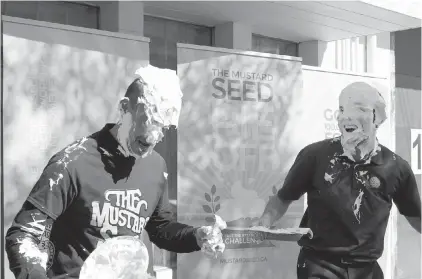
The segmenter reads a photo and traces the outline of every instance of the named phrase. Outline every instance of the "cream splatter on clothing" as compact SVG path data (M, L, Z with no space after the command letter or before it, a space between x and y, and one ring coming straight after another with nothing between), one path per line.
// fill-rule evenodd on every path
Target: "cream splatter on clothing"
M299 245L318 251L324 251L346 255L352 260L363 262L377 260L383 253L383 242L392 203L396 204L402 214L409 216L420 216L420 200L416 181L408 163L388 149L380 144L376 147L369 157L360 162L355 162L344 153L339 137L321 141L308 145L300 151L286 177L283 185L277 194L283 200L296 200L306 193L308 206L300 226L312 229L314 237L310 239L306 237L299 240Z
M155 150L150 156L136 160L132 157L126 157L118 149L119 144L110 132L115 124L107 124L102 130L88 137L77 141L53 156L26 200L53 223L48 239L40 239L41 248L33 246L24 238L20 238L22 249L13 261L19 262L20 255L30 258L32 257L44 266L50 260L47 256L52 255L51 268L47 268L47 277L52 278L59 277L78 278L80 269L88 256L104 240L118 236L140 236L145 229L151 241L161 248L176 252L191 252L200 250L192 226L177 223L173 218L168 199L167 170L164 160ZM34 220L26 210L19 213L25 216L25 222L15 223L10 231L23 232L39 238L42 233L43 219L39 216ZM7 243L15 243L17 237L12 240L10 235ZM23 267L21 272L28 272ZM13 244L8 249L13 250Z
M26 258L28 262L37 263L41 265L45 270L47 268L46 267L48 259L48 253L46 252L42 252L38 247L31 239L27 238L18 239L18 241L17 242L19 246L19 253L20 253L22 257Z

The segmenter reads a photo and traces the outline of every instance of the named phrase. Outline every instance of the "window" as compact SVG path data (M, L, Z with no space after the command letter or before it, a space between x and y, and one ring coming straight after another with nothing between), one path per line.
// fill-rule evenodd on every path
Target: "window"
M8 16L49 22L70 25L89 28L98 29L99 27L99 7L82 2L52 1L3 1L2 6L2 14Z
M150 39L150 64L162 68L168 68L173 70L177 70L177 43L183 43L199 45L211 46L213 39L213 27L202 26L173 20L144 15L144 36ZM177 199L177 133L173 127L165 132L165 136L161 142L156 145L155 150L162 155L166 162L169 175L168 188L169 186L169 197L172 201ZM154 248L154 260L160 264L171 268L175 270L177 266L176 253L162 251ZM177 215L177 209L175 206L173 209Z
M357 72L367 72L367 57L368 51L367 36L362 36L360 37L356 37L340 40L335 41L335 67L337 70Z
M298 43L293 42L280 39L262 36L263 35L252 34L252 49L253 51L283 55L294 56L298 57Z
M177 43L183 43L210 46L212 45L213 31L212 27L203 26L162 18L144 15L144 36L150 39L150 64L157 67L177 70ZM161 154L166 161L169 175L169 199L177 199L177 191L176 187L177 177L176 161L177 151L177 134L174 128L164 132L165 136L162 142L158 143L156 147L156 151Z
M154 66L176 70L177 66L177 54L176 43L182 43L210 46L212 45L212 27L203 26L172 20L152 16L144 15L144 36L150 38L150 63Z

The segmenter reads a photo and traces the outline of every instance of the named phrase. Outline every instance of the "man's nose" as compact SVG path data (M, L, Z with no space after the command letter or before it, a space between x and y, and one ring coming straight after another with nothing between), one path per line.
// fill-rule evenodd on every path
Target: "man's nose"
M338 116L338 120L351 120L352 118L352 114L347 112L342 112L344 113L340 113Z

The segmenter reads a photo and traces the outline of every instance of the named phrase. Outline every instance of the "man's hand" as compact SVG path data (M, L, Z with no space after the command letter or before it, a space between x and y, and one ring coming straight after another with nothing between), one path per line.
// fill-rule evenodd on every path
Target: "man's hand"
M219 216L215 215L216 222L215 222L214 226L204 226L197 228L195 234L197 242L201 249L205 254L214 258L218 258L224 251L225 245L223 241L222 234L221 230L225 229L227 226L226 224Z
M260 218L253 221L251 223L250 227L262 226L263 227L270 228L272 224L271 220L271 216L270 218L269 214L264 213Z
M260 218L256 220L251 223L251 227L258 226L262 226L268 228L269 228L278 220L285 214L288 208L292 201L288 201L282 200L276 195L272 197L271 197L265 208L264 212Z

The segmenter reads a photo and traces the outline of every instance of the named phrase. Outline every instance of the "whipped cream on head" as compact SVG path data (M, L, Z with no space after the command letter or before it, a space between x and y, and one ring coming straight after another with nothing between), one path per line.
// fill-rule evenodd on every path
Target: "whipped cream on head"
M141 78L144 83L144 93L142 97L138 98L139 102L145 105L145 111L150 121L155 121L160 123L165 127L172 125L177 127L181 109L183 93L180 88L180 81L175 71L168 69L162 69L149 65L148 66L139 68L135 73L137 75Z

